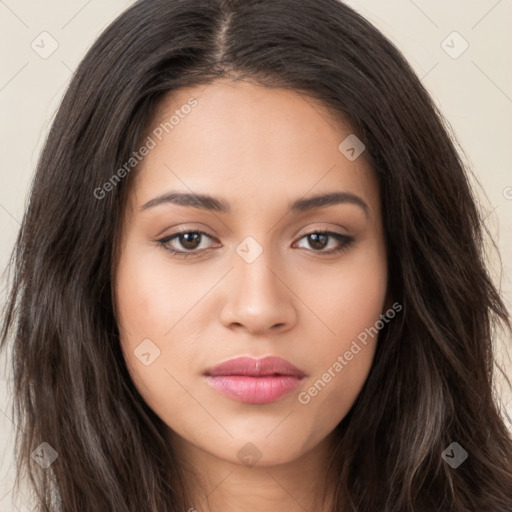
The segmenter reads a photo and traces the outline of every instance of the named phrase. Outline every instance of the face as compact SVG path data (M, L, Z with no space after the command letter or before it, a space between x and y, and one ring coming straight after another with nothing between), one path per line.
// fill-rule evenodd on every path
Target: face
M319 103L293 91L266 88L247 82L216 81L209 85L179 90L166 99L145 137L146 154L132 180L125 214L115 283L116 305L123 353L132 378L142 397L183 445L240 465L258 459L259 466L291 462L324 443L350 409L368 376L378 335L368 335L384 314L387 288L386 258L377 179L363 155L356 158L359 147L351 139L339 146L352 133L349 126L336 119Z

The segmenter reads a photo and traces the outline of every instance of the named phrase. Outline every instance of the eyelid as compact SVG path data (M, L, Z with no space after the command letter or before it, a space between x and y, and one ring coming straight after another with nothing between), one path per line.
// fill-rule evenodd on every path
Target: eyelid
M294 237L300 237L316 232L328 233L327 232L343 235L349 236L348 233L349 229L342 225L336 223L328 222L315 222L309 224L305 227L295 232Z

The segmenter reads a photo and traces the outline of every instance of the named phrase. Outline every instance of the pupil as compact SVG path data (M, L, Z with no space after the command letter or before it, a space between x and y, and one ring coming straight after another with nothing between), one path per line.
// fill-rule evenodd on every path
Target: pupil
M324 248L328 237L326 234L314 233L310 235L309 234L310 239L310 243L313 248L320 249Z
M180 243L182 243L182 246L188 249L194 249L196 248L198 244L197 243L200 237L199 233L187 233L180 235Z

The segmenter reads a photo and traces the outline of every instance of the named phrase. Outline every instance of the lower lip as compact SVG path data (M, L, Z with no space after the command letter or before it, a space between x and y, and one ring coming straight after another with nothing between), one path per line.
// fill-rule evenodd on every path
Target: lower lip
M234 375L232 376L207 376L208 383L215 389L228 397L241 402L253 404L262 404L274 402L286 395L298 387L302 379L295 376L285 376L283 375L277 376L255 377Z

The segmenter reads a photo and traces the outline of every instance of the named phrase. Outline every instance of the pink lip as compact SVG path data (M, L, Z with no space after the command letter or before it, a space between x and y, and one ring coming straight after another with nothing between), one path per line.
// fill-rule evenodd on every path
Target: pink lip
M259 359L255 359L248 357L241 357L229 360L205 372L208 383L219 392L235 400L246 403L257 404L270 403L276 401L299 386L301 380L305 377L305 373L300 370L289 362L279 357L271 356Z

